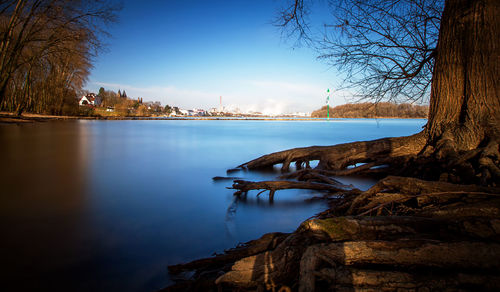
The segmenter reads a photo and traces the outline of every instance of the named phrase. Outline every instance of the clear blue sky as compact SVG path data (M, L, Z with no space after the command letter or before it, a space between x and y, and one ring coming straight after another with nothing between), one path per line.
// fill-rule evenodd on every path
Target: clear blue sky
M225 106L236 106L243 110L254 110L269 113L308 112L325 105L326 88L335 88L337 72L316 59L316 52L306 47L294 47L295 40L283 37L280 29L272 24L283 1L273 0L220 1L192 0L138 1L126 0L120 14L120 21L109 29L112 36L108 41L108 51L103 53L97 58L86 88L96 93L101 86L109 90L126 90L128 97L142 97L146 101L155 101L187 109L218 107L220 95ZM344 97L334 92L330 104L345 104Z

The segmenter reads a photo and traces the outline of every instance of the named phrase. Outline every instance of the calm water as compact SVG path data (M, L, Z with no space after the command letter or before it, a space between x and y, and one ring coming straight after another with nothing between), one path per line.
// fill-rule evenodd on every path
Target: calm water
M360 120L312 121L75 121L39 123L24 125L0 125L0 213L2 274L2 289L9 287L8 291L30 290L105 291L153 291L171 283L165 266L207 256L274 231L291 232L304 220L325 209L324 203L304 201L315 194L307 191L283 191L276 194L274 204L270 204L265 195L258 199L250 192L247 202L235 202L230 189L231 181L213 182L212 177L226 175L225 170L264 154L294 147L321 145L412 134L421 130L426 120ZM254 180L274 178L278 173L239 172L232 175ZM369 180L343 179L347 183L354 183L361 188L368 188L373 182Z

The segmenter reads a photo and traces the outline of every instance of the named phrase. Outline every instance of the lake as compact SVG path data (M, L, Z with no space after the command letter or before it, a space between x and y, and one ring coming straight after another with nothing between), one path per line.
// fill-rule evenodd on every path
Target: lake
M272 205L264 194L257 198L252 191L245 202L234 200L230 181L212 181L213 176L226 176L226 170L265 154L290 148L317 145L330 145L339 143L413 134L420 131L427 120L393 119L337 119L328 121L256 121L238 120L216 121L187 120L101 121L93 120L59 121L21 125L0 125L0 187L2 275L3 291L37 290L96 291L154 291L171 283L166 266L222 252L240 243L255 239L268 232L292 232L304 220L325 209L325 203L306 199L316 196L315 192L300 190L277 191ZM280 174L276 172L238 172L230 175L252 180L272 179ZM375 181L361 178L340 178L343 183L352 183L362 189L368 189Z

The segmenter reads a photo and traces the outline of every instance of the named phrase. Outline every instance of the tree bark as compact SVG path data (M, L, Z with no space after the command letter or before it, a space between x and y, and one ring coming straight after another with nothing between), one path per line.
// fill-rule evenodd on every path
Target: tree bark
M499 84L500 68L499 64L500 56L500 2L495 0L470 1L466 0L448 0L445 4L441 24L431 92L429 119L427 130L429 142L434 143L441 139L447 139L453 142L454 150L470 150L476 148L486 139L499 139L500 111L500 89Z
M353 216L308 221L274 248L236 261L229 270L214 282L220 287L227 285L244 289L253 288L274 289L291 287L300 291L321 291L324 286L316 286L318 281L328 281L327 289L400 291L424 289L429 290L472 290L499 289L500 251L500 191L497 187L500 177L500 99L499 95L500 49L500 2L496 0L446 0L442 18L433 76L428 124L423 132L409 137L390 138L330 146L316 146L292 149L269 154L240 165L241 168L254 169L270 167L282 163L282 171L288 171L291 162L295 162L299 166L312 160L319 160L318 168L324 171L315 173L306 170L286 177L320 179L325 185L330 178L320 176L367 173L386 165L389 173L420 177L438 181L427 181L406 177L388 177L364 193L337 199L338 206L332 206L324 216L340 216L348 214ZM252 182L238 186L241 191L253 189L280 189L286 184L265 182L261 184ZM387 217L362 217L373 212ZM306 186L287 182L286 187Z
M395 242L381 241L353 241L342 243L319 244L310 246L303 254L300 265L300 273L299 292L319 291L316 286L316 280L317 276L323 276L335 286L350 288L369 288L387 291L401 291L397 289L405 289L412 290L423 284L431 290L450 289L454 290L465 284L475 284L479 290L487 288L499 288L495 284L489 285L485 280L499 284L499 277L494 271L500 267L500 245L493 243L465 242L453 243L447 243L432 241L404 240ZM353 269L352 266L364 267L374 265L385 266L388 270L365 270ZM457 278L449 276L453 271L464 269L474 272L469 275L463 272L455 274ZM437 280L435 275L431 278L426 271L433 270L437 274L443 274ZM318 270L322 263L326 263L334 268ZM415 270L419 267L425 267L425 270ZM409 273L400 273L408 268Z

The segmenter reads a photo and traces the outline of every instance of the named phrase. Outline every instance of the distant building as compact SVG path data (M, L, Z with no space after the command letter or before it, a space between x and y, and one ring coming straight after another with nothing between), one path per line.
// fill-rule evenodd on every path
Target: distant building
M197 116L206 116L207 114L207 112L203 109L193 109L193 114Z
M161 107L161 103L159 101L151 102L153 101L149 101L147 102L143 102L143 103L149 110L154 109ZM142 103L142 98L141 101Z
M101 98L97 96L93 93L91 93L81 97L78 102L80 106L90 105L93 106L100 106L102 102Z
M257 116L263 116L262 112L252 111L251 111L247 113L250 115Z

